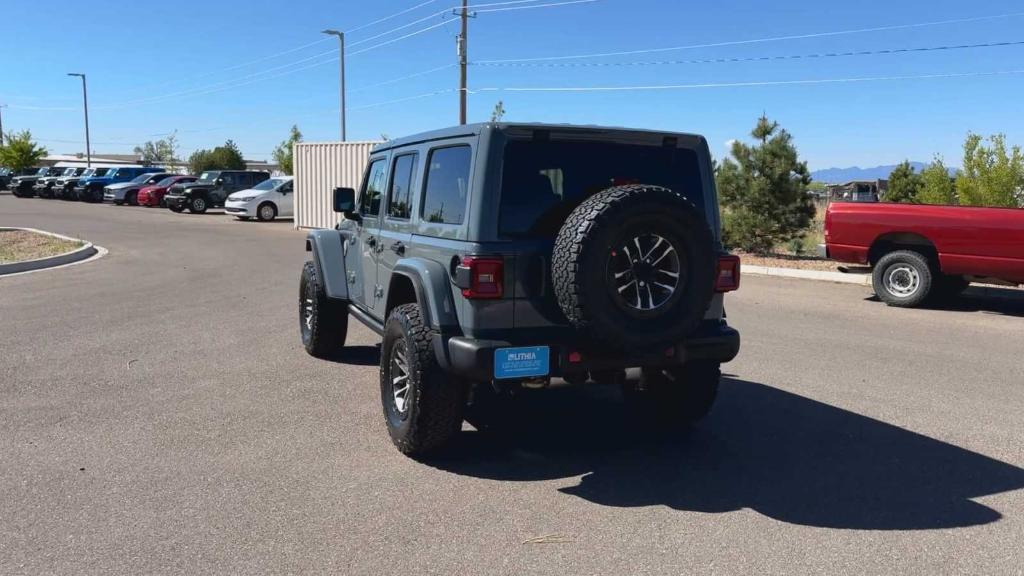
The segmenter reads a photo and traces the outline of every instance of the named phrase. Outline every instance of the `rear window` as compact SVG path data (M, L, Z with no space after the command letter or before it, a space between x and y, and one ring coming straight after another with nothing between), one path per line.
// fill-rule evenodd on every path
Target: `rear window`
M499 230L502 235L512 237L555 237L572 210L591 195L613 186L641 183L665 187L683 193L699 208L703 202L703 191L698 156L693 150L662 146L576 141L536 141L512 140L505 147L499 222Z

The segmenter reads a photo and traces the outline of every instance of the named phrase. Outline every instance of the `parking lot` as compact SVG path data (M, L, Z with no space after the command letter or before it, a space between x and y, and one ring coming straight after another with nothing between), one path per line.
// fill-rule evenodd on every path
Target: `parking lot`
M902 573L1020 574L1024 569L1024 300L1012 292L975 289L949 310L893 309L873 300L865 287L748 276L727 301L728 321L742 332L743 346L711 417L684 435L667 438L636 430L622 416L617 391L597 387L532 391L515 407L525 425L500 441L465 428L452 454L423 464L399 455L383 432L374 334L353 321L346 356L333 364L308 357L299 342L296 302L304 242L290 222L237 222L219 212L182 216L165 210L0 197L0 225L28 226L83 238L110 250L102 260L0 280L0 573L292 572L485 574Z

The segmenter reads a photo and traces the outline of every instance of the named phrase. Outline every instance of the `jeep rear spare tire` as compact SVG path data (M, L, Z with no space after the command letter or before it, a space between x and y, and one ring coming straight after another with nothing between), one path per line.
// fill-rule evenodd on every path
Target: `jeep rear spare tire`
M629 185L610 188L588 198L571 213L557 236L552 257L552 280L559 306L571 324L581 332L600 342L634 349L665 345L679 341L694 331L703 318L713 295L716 255L711 231L701 212L683 195L669 189L648 185Z

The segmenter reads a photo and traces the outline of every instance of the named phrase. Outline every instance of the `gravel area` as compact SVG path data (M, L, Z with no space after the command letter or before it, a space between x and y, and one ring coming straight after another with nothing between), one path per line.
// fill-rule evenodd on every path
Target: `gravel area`
M839 265L836 261L822 259L810 256L776 255L771 255L763 256L740 252L736 252L741 258L743 264L757 266L800 269L804 270L827 271L836 271Z
M15 231L0 231L0 264L19 262L54 256L72 251L83 245L81 241L70 241L32 232L17 230Z

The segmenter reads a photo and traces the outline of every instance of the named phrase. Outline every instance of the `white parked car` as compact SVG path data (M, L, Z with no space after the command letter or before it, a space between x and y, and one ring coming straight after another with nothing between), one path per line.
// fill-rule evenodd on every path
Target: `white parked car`
M294 196L293 177L273 177L260 183L253 188L232 193L225 202L225 212L241 220L247 220L254 217L262 221L272 220L277 217L292 217Z

